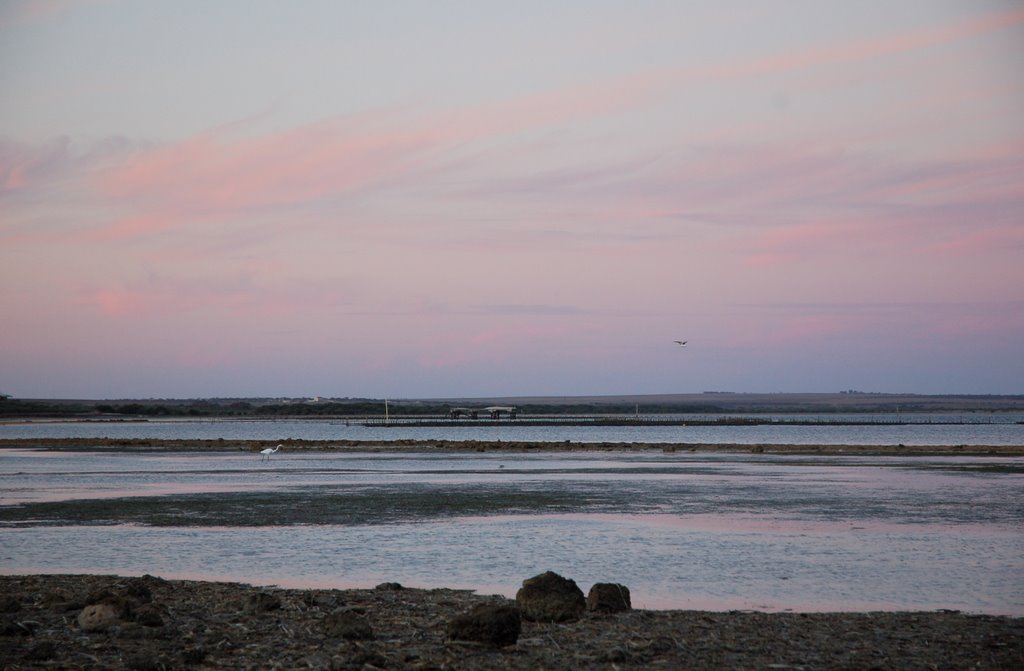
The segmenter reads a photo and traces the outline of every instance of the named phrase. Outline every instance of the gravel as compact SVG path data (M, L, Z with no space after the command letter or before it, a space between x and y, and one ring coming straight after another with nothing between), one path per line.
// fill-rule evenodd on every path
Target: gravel
M0 577L0 669L361 669L524 669L848 669L1024 669L1024 619L953 612L791 613L632 610L618 613L584 613L579 620L556 624L524 621L516 644L501 646L447 640L450 620L483 604L515 606L508 598L447 589L419 590L387 582L372 590L302 590L197 581L171 581L149 576L33 575ZM108 622L79 623L84 609L107 603Z

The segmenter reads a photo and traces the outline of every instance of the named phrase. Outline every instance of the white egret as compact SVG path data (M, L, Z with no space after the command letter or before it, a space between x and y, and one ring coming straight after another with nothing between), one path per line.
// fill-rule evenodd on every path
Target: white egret
M266 448L260 451L263 459L269 459L270 455L274 453L283 447L283 444L279 444L274 448Z

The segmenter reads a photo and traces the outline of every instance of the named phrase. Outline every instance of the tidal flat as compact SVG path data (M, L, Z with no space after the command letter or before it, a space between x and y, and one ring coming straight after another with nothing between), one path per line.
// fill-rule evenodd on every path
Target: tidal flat
M783 455L903 456L1024 456L1024 444L876 444L831 442L811 443L770 443L601 441L546 440L542 441L455 439L397 439L393 440L355 439L289 439L160 438L138 437L119 438L101 437L24 437L20 438L0 438L0 450L24 448L54 451L211 451L240 451L257 453L261 450L282 444L285 451L314 452L337 451L372 452L434 452L459 454L477 452L685 452L778 454Z
M583 581L626 583L641 608L786 611L954 610L1003 615L1024 615L1024 458L1013 456L822 454L647 449L547 450L426 450L405 445L378 450L285 448L266 460L256 444L221 450L159 447L56 450L25 447L2 449L0 479L0 573L152 573L166 578L228 580L293 587L360 588L393 579L417 588L448 587L512 595L520 579L549 569L573 574Z

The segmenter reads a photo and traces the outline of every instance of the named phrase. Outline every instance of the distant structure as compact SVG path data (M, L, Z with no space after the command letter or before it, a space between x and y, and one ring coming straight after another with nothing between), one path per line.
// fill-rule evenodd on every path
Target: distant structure
M464 417L475 420L479 418L481 413L486 413L490 419L500 419L502 414L506 414L511 419L516 419L517 415L517 408L514 406L491 406L480 409L462 407L452 408L449 412L450 419L459 419Z

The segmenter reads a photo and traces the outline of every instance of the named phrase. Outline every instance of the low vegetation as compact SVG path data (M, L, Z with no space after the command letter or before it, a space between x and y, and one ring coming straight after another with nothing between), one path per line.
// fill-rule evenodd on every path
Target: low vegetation
M448 416L455 407L482 407L496 403L516 406L519 416L538 415L590 415L758 413L916 412L1024 412L1024 395L924 395L860 393L846 391L832 394L751 394L716 392L671 395L434 400L388 400L388 411L392 417L427 417ZM20 399L0 394L0 418L86 418L222 417L226 418L323 417L357 418L382 416L386 410L384 399L354 398L249 398L96 400Z

